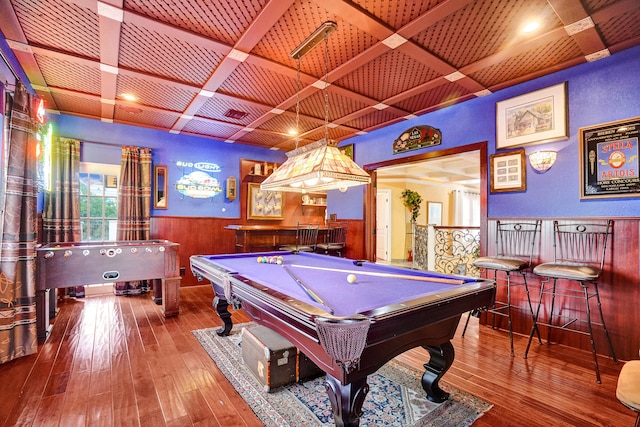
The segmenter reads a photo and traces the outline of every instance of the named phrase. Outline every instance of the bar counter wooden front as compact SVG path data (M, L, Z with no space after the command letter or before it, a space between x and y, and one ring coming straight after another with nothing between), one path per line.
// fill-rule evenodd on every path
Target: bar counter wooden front
M235 253L260 252L278 250L280 246L290 245L294 245L296 241L296 226L273 225L229 225L224 228L235 232ZM327 228L324 224L319 226L318 241L322 241L327 232Z

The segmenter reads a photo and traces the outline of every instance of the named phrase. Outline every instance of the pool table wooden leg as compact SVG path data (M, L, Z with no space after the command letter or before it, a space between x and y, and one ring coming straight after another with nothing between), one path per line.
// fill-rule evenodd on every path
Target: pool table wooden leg
M218 336L228 336L233 326L231 318L231 314L228 310L229 305L226 299L220 297L216 295L214 299L212 304L221 320L223 321L223 327L217 330L216 332Z
M427 399L438 404L448 399L449 394L441 389L438 385L439 381L452 364L454 360L455 353L453 345L449 341L439 346L423 346L430 354L430 359L428 363L424 364L425 370L422 379L422 387L427 393Z
M325 388L331 403L336 427L355 427L359 426L363 403L365 398L369 391L369 387L366 381L366 376L356 380L351 383L344 385L331 375L327 374L325 382Z

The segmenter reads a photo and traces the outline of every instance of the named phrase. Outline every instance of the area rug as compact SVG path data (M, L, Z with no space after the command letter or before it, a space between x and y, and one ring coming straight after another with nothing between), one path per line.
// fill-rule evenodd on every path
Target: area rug
M280 387L267 394L242 360L241 347L241 329L254 327L255 323L235 325L229 337L218 337L213 328L191 331L222 372L266 427L329 427L335 425L328 396L324 387L324 376L312 380ZM455 427L469 426L493 405L440 381L441 388L450 393L449 399L439 405L428 401L420 383L422 372L393 359L366 380L371 388L363 405L363 415L360 422L360 426L422 426Z

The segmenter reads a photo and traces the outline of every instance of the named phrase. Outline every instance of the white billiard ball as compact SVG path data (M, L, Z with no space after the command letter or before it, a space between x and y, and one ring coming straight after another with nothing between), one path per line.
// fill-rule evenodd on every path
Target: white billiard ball
M349 274L347 277L347 282L351 284L355 283L357 278L355 274Z

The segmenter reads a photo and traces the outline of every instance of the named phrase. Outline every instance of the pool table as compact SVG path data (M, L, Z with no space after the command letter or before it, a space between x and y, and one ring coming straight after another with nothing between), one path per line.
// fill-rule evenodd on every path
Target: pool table
M214 306L225 324L217 333L222 336L229 334L232 324L228 304L240 307L257 322L274 330L288 339L327 373L325 386L331 402L336 426L358 426L363 402L368 391L367 377L394 357L414 347L423 346L430 354L430 360L426 364L422 384L429 400L442 403L449 395L439 387L438 382L454 361L454 350L450 341L454 336L461 314L470 310L491 305L495 298L495 283L490 280L448 275L310 253L271 252L219 255L198 255L190 258L191 269L196 277L210 280L215 292ZM356 275L353 284L346 281L349 274ZM280 255L282 264L261 261L273 261Z

